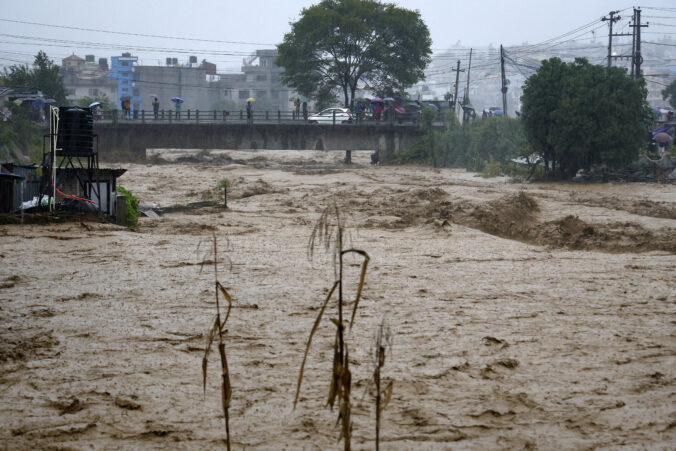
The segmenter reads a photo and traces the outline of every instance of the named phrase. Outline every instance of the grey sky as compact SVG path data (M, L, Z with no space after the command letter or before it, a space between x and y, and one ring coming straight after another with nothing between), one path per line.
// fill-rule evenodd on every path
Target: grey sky
M64 29L0 21L0 66L29 61L40 48L59 63L60 59L74 52L80 56L93 53L97 58L118 55L125 50L111 45L136 46L128 50L140 57L142 64L155 65L171 55L184 62L190 54L217 63L219 72L236 71L241 65L242 58L257 48L269 48L281 41L291 21L297 20L302 9L313 4L318 0L248 0L237 2L226 0L103 1L49 0L0 0L0 19L122 32L158 35L180 38L205 39L231 42L204 42L181 39L156 38ZM431 32L434 51L440 51L460 41L463 45L478 47L535 43L559 36L598 19L612 10L625 10L626 17L631 16L632 3L622 0L529 0L509 1L486 0L479 2L452 0L393 0L400 6L420 11ZM676 41L676 1L660 0L642 5L644 16L664 16L644 20L667 25L655 25L643 31L646 38L660 38L667 32ZM607 40L607 27L600 23L596 32L597 39ZM581 39L592 39L591 28L574 35ZM671 8L670 12L649 8ZM98 49L87 47L101 44Z

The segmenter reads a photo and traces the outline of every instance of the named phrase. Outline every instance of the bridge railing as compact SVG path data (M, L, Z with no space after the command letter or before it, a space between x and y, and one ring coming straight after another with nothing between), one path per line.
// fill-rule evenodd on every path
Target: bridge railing
M303 112L287 111L260 111L254 110L249 117L245 110L185 110L177 111L173 109L166 110L162 109L157 112L142 110L136 110L129 112L122 110L109 110L101 112L94 117L95 122L114 123L180 123L184 124L191 123L201 124L232 123L238 124L247 123L273 123L298 124L314 122L308 119L316 112L308 112L304 116ZM418 114L413 113L385 115L377 120L370 115L358 117L354 116L347 124L356 126L361 125L417 125ZM344 118L338 117L334 115L318 123L333 125L343 124ZM438 111L436 122L444 124L445 120L444 111Z

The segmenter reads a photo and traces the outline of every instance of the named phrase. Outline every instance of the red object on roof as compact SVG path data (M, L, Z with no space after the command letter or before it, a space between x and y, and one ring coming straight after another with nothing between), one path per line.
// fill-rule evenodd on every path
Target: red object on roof
M216 71L217 67L216 64L210 63L206 61L203 61L203 65L205 69L206 74L209 75L216 75Z

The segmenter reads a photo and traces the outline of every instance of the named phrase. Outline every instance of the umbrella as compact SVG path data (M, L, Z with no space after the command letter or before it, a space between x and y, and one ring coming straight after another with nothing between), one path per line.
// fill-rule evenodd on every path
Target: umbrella
M250 97L246 99L246 102L254 102L255 100L254 98Z
M669 144L669 145L673 143L673 138L668 134L664 132L663 132L656 134L654 137L655 142L659 143L660 144Z
M173 102L179 103L183 103L185 101L181 98L179 97L174 97L170 100Z
M382 99L378 97L375 97L371 99L371 102L383 102L383 99Z
M424 107L427 107L438 111L439 109L435 104L431 104L429 103L424 105L426 106Z
M102 102L98 101L94 102L89 105L89 108L92 108L99 105L102 105Z
M150 94L147 96L154 98L155 97L159 97L155 94Z
M308 102L309 100L307 96L301 95L300 98L301 101L304 102Z
M52 99L47 99L43 102L46 104L56 103L56 100Z
M395 100L395 99L391 97L387 97L383 99L382 100L386 102L388 101L390 101L394 102Z

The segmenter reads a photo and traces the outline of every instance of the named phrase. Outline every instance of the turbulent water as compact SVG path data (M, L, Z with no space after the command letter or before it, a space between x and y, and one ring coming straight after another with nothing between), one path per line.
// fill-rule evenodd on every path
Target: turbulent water
M381 440L384 449L575 449L596 447L669 448L676 442L674 395L676 380L676 186L651 184L515 184L502 178L482 179L460 170L369 166L369 152L353 152L354 166L343 167L341 152L250 151L176 152L161 151L146 165L132 164L119 182L147 203L173 208L160 218L141 218L137 231L93 222L0 226L0 425L0 440L9 449L122 448L221 449L225 435L220 400L218 352L212 352L205 396L202 390L201 362L207 333L215 315L212 268L202 268L214 232L221 246L219 279L235 297L226 339L233 393L229 425L235 449L338 449L337 411L326 409L335 326L328 320L336 316L334 303L328 308L309 354L299 404L293 411L293 397L306 339L334 276L331 258L320 252L309 262L306 245L322 209L335 199L347 218L350 244L371 254L362 302L347 337L353 374L353 447L374 447L375 417L371 383L375 331L384 317L393 332L393 345L381 375L394 382L393 397L383 414ZM346 299L354 299L360 259L346 261ZM223 194L213 189L226 176L231 182L227 211L219 206Z

